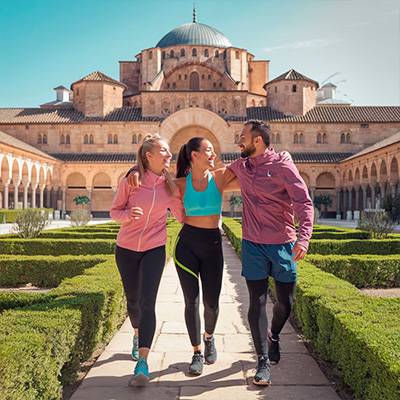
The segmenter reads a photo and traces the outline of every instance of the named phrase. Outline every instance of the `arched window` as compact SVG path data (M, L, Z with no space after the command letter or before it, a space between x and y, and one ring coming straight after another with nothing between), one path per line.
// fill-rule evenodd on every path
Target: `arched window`
M322 143L322 137L321 133L318 133L317 138L317 143Z
M118 144L118 137L116 133L114 136L114 144Z
M139 134L138 137L138 143L141 143L142 141L142 134Z
M137 144L137 136L138 135L134 134L132 136L132 142L133 144Z
M235 133L235 139L234 143L236 143L236 145L239 141L240 134L239 136L238 132L236 135Z
M86 133L84 136L84 144L88 144L88 136Z
M197 56L197 49L195 48L193 49L192 50L192 56L195 57Z
M66 136L66 144L70 144L70 136L68 133Z
M281 142L280 133L277 133L276 136L276 143L280 143Z
M346 139L345 137L345 133L342 133L341 136L340 142L343 143L345 143Z
M323 136L323 143L328 143L328 138L326 133L324 133Z
M205 57L209 57L209 50L207 49L205 49L204 54Z
M112 144L112 134L109 134L108 137L108 144Z
M64 144L65 142L65 138L64 134L61 134L60 139L60 144Z
M149 53L149 60L152 60L153 56L152 58L153 54L151 50Z
M272 132L270 137L271 143L275 143L275 134L273 133Z
M192 72L190 75L190 90L199 90L199 74L196 72Z
M217 50L215 50L215 58L219 58L219 51Z
M42 137L39 133L37 140L37 143L40 144L42 143Z
M42 139L43 143L43 144L47 144L47 136L45 133L43 136L43 141Z
M174 50L171 50L170 53L170 57L173 58L174 56Z
M162 53L162 59L164 60L166 57L166 53L164 50Z
M94 138L93 134L90 134L89 141L90 144L94 144Z
M350 133L347 133L346 138L346 142L349 143L350 143L351 140Z
M185 55L185 50L182 48L180 52L181 57L184 57Z
M297 132L295 135L294 133L294 143L299 143L299 140Z
M300 133L299 138L299 143L304 143L304 137L303 133Z

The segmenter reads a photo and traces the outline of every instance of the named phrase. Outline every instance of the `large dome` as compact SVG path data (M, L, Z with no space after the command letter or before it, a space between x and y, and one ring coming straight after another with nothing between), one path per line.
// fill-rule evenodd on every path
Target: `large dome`
M228 38L216 29L204 24L194 22L190 23L184 24L172 30L168 33L157 43L156 47L163 48L178 45L203 45L213 47L219 47L223 48L234 47Z

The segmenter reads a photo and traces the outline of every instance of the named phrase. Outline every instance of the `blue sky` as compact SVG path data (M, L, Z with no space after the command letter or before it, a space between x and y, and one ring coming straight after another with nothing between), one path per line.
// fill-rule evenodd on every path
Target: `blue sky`
M226 35L235 46L246 49L258 59L270 60L270 80L292 68L321 83L330 77L329 81L337 83L339 95L357 105L400 105L400 2L388 0L196 0L197 21L212 26ZM193 1L186 0L0 0L0 107L35 107L55 99L54 87L61 85L66 86L96 70L119 80L119 61L135 60L135 55L144 49L154 46L164 35L177 26L192 21Z

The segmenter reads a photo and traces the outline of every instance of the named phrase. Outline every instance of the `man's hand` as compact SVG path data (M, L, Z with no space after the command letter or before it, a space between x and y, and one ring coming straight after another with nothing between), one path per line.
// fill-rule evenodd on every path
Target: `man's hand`
M296 243L295 244L293 248L292 253L293 256L292 261L298 261L304 258L307 252L300 244Z
M127 182L129 186L135 188L139 188L140 184L139 176L139 172L134 170L130 172L127 178Z
M132 207L130 211L129 216L130 219L134 219L136 220L143 216L143 212L142 208L138 207Z
M293 163L293 160L290 153L286 151L284 151L278 154L281 156L283 162L284 161L288 161Z

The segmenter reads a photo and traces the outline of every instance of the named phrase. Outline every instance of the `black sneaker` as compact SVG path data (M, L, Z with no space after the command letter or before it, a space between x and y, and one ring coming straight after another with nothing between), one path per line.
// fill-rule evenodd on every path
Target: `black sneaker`
M215 340L213 335L211 338L206 338L204 334L204 342L205 346L204 353L204 360L206 364L214 364L217 359L217 351L215 345Z
M280 352L279 337L278 339L274 339L268 335L268 356L271 364L277 364L280 360Z
M268 359L264 356L259 356L258 359L257 371L253 379L253 383L256 385L268 386L271 383L270 378L270 363Z
M201 375L203 371L203 368L204 358L200 351L196 351L192 357L192 361L189 367L188 372L189 374L194 375Z

